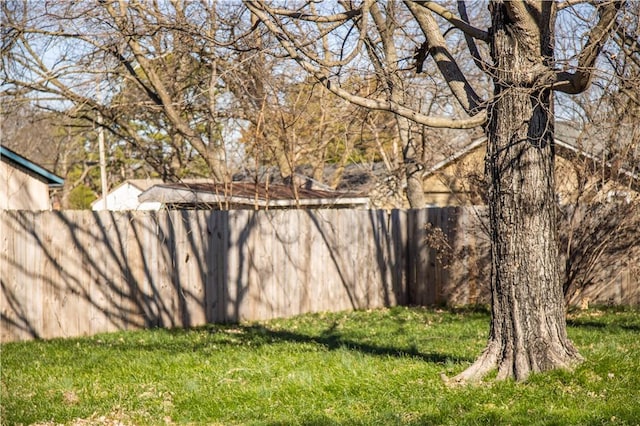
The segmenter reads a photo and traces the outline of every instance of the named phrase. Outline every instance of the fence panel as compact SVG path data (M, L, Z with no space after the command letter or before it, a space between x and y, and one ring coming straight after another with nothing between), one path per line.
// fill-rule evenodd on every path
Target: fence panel
M213 322L255 320L294 315L307 312L393 306L401 299L405 266L403 226L399 213L339 210L298 210L265 212L243 211L86 212L82 211L44 212L0 211L2 295L0 300L2 341L87 335L115 330L151 327L188 327Z
M348 210L233 211L92 212L80 211L48 212L0 211L0 339L4 341L85 335L124 329L196 326L211 322L232 322L290 316L309 312L361 309L410 304L416 305L488 303L489 297L489 249L483 208L457 208L398 211ZM583 297L593 303L640 304L639 262L611 269L599 283L574 297L578 304Z

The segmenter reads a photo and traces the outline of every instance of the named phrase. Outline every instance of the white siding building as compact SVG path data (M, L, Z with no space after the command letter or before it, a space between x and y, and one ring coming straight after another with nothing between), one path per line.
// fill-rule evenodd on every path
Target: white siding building
M132 210L159 210L162 205L160 202L140 202L138 196L143 192L154 185L163 183L161 179L132 179L124 182L108 193L106 197L106 207L103 197L96 200L92 203L92 210L109 210L113 211Z

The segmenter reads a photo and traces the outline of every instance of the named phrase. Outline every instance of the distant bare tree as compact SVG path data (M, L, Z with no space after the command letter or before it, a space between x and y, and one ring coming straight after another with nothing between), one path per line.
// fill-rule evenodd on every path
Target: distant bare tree
M601 70L597 72L593 91L576 96L558 98L566 118L576 123L576 145L587 154L575 159L578 193L562 211L560 228L561 252L565 260L564 291L567 301L576 302L575 295L582 290L609 278L614 271L632 267L640 261L640 133L640 13L640 8L636 2L627 2L623 13L617 16L611 42L604 47ZM577 10L565 24L575 33L584 32L589 24L588 15Z
M312 170L311 177L317 184L335 187L339 186L345 166L349 163L370 163L383 160L389 175L393 174L396 134L393 116L387 113L373 112L355 107L328 92L326 88L314 81L305 80L301 81L295 77L281 76L285 81L278 87L269 86L269 93L260 111L255 114L248 127L243 130L243 140L249 156L259 163L270 165L277 165L285 182L292 179L296 166L310 165ZM325 176L325 165L333 165L333 172Z
M95 130L73 122L62 114L37 109L27 103L17 103L11 98L5 98L2 103L0 129L0 143L41 166L65 178L65 184L61 190L56 189L54 196L60 200L62 208L71 208L76 209L85 208L95 197L93 189L98 189L98 182L94 188L87 184L97 172L97 150L91 152L91 134ZM82 205L74 202L84 192Z
M189 166L201 161L208 175L219 181L227 179L228 160L223 131L233 118L227 107L224 78L234 70L237 52L229 47L241 36L242 5L202 2L128 2L87 0L82 2L20 1L4 2L0 5L3 25L2 66L3 96L9 96L96 126L100 121L116 141L124 141L162 176L169 179L179 178Z

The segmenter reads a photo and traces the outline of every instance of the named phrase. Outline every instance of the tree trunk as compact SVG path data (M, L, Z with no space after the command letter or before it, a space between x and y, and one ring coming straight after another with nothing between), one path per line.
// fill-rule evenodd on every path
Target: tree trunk
M491 46L495 68L494 81L495 96L488 110L486 171L490 182L489 197L490 214L492 319L488 345L481 357L469 368L453 379L458 382L477 380L493 369L498 368L498 379L513 378L524 381L530 373L575 366L582 358L566 335L565 308L560 276L556 224L556 210L554 182L553 110L550 89L536 87L536 70L547 70L552 60L553 7L542 6L539 17L526 10L524 17L513 5L495 1L490 4L493 24Z
M423 167L420 163L421 156L417 147L417 143L415 138L412 134L411 124L409 120L403 117L396 116L399 137L401 141L403 152L403 156L404 170L406 178L406 194L410 208L416 209L425 207L425 201L422 174Z

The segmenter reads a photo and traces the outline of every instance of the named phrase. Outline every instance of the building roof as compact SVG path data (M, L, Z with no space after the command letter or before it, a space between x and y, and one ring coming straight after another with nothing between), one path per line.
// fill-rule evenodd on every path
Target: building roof
M482 146L486 143L487 139L486 137L482 137L474 140L463 148L452 155L438 162L424 171L423 178L427 177L441 169L453 163L470 152L477 148Z
M159 178L150 178L148 179L129 179L122 183L118 187L125 185L125 184L129 184L141 191L145 191L155 185L163 183L163 180Z
M584 138L581 132L569 123L563 122L558 122L555 127L554 140L556 146L560 148L560 152L564 151L592 161L598 164L603 164L609 168L613 166L606 160L605 151L601 143L596 137ZM463 157L472 151L486 144L487 138L483 137L477 139L466 145L461 149L450 156L428 168L423 174L423 179L433 174ZM628 177L635 182L640 181L640 177L637 172L638 164L634 169L627 169L623 167L617 169L617 174Z
M52 186L64 185L64 180L62 177L58 176L15 152L3 146L0 146L0 159L1 159L38 176L48 184Z
M325 207L336 207L355 206L368 207L369 203L368 197L353 193L301 188L294 188L290 185L253 183L245 182L232 182L227 184L221 183L169 183L157 184L140 194L139 202L161 202L166 205L209 205L213 207L220 205L244 206L248 208Z
M560 123L556 125L555 140L555 144L566 151L574 154L585 159L591 160L595 164L604 164L609 171L614 168L613 164L608 158L609 154L601 139L596 135L588 135L584 138L581 132L565 123ZM640 182L640 176L639 174L640 164L635 164L627 163L615 168L615 173L618 176L611 176L619 180L624 177L629 178L631 182L635 183L634 187L637 187L637 183Z

